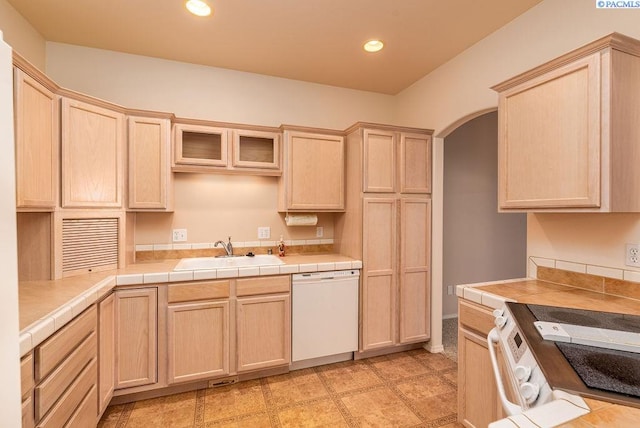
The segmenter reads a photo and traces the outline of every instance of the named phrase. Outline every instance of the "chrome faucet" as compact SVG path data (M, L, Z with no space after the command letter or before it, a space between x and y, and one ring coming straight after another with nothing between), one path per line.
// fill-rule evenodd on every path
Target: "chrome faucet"
M232 256L233 254L233 247L231 242L231 238L229 235L228 239L228 243L225 244L222 240L217 241L214 245L214 247L217 247L219 243L225 250L227 256Z

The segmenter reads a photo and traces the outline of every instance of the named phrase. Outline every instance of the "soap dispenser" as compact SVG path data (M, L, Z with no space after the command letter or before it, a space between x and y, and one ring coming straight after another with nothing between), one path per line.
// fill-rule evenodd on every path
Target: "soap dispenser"
M283 239L283 235L280 235L280 240L278 244L278 252L280 257L284 257L285 255L285 244Z

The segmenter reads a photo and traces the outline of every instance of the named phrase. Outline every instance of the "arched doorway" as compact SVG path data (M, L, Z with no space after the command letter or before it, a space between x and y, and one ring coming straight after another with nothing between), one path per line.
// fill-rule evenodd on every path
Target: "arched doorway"
M526 213L497 213L497 111L492 111L480 115L461 124L444 138L443 173L443 202L442 289L443 343L445 348L455 337L457 318L457 298L455 292L455 285L522 277L526 276Z

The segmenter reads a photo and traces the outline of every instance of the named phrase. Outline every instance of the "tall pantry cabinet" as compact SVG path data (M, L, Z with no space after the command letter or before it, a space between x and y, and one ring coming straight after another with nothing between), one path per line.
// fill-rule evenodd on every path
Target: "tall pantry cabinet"
M347 168L346 189L346 212L336 219L336 245L340 253L362 259L363 264L360 300L361 331L359 348L361 352L395 347L407 344L427 341L430 337L430 313L431 151L432 131L419 129L360 123L347 130L346 145Z

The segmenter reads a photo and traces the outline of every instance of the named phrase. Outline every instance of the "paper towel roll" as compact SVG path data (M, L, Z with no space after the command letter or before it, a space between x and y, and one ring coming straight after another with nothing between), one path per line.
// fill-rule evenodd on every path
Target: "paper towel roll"
M287 214L285 217L285 221L287 226L313 226L317 224L317 214Z

